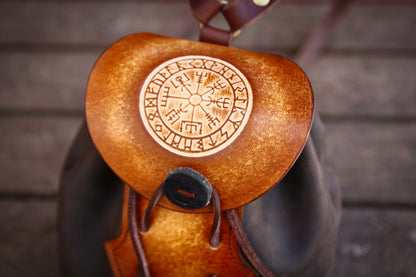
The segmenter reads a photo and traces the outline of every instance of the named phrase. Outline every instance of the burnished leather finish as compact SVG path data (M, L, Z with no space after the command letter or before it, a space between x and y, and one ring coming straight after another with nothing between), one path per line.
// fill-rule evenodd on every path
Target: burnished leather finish
M311 137L301 155L287 176L273 189L251 204L245 206L242 218L244 229L254 249L264 263L277 275L305 277L330 276L334 255L335 240L341 210L339 187L330 165L327 163L324 148L324 131L318 117L315 118L311 133ZM103 246L105 241L120 235L121 209L123 205L122 183L106 165L95 149L85 125L81 129L68 156L61 179L59 224L62 276L113 276ZM207 220L207 232L209 237L209 227L212 223L212 213ZM137 260L132 260L133 264L137 265ZM133 251L131 244L128 251ZM130 243L127 237L125 243Z
M75 144L67 161L62 179L61 202L61 233L67 235L70 230L74 238L84 232L68 207L68 202L76 196L88 195L101 185L102 178L81 169L73 170L75 163L90 169L99 168L98 172L113 177L103 185L112 183L120 188L120 182L112 172L125 182L124 199L114 197L98 194L94 199L112 210L90 211L92 215L79 215L82 223L87 219L107 228L91 228L100 237L91 241L102 243L101 234L114 234L115 238L104 243L114 276L265 276L328 276L331 268L334 242L339 222L339 191L329 170L320 166L325 163L319 117L315 117L315 124L310 137L314 106L312 90L307 77L297 65L281 57L244 51L213 44L228 45L234 32L246 26L278 2L273 0L262 8L250 1L238 0L225 4L215 0L190 0L192 11L201 24L200 40L210 43L195 42L146 34L135 34L122 39L113 45L99 58L90 75L86 100L86 119L94 146L84 127L76 142L95 157L85 163ZM104 249L87 248L87 254L101 258L91 270L85 270L80 259L70 259L66 252L62 255L66 276L110 276L109 265L102 260ZM230 30L219 30L209 25L209 21L221 11L229 25ZM94 217L113 216L112 224L122 205L121 231L113 224L106 225ZM68 240L62 240L62 245L72 255L80 251ZM95 146L110 168L96 155ZM175 174L184 169L191 175ZM73 185L80 180L84 187Z
M214 275L219 276L255 276L239 257L238 245L234 234L227 220L223 220L221 227L220 245L217 250L212 249L209 244L212 221L212 213L197 214L191 213L181 213L157 206L152 213L152 222L148 231L140 236L152 276L185 276L194 277ZM106 244L106 249L116 277L135 276L138 264L130 238L127 220L127 195L126 191L124 204L122 229L118 238ZM149 203L145 198L138 197L137 214L141 216Z
M313 97L309 81L301 69L286 59L273 55L261 54L210 44L169 38L148 34L137 34L125 38L116 43L103 54L94 67L89 80L86 99L86 111L88 126L95 145L107 163L123 180L148 199L162 182L167 173L175 167L191 167L205 176L217 191L221 199L222 209L229 209L242 206L261 196L283 178L301 152L309 133L313 114ZM168 59L197 55L222 60L236 67L247 79L253 94L252 109L244 128L231 145L211 155L200 157L186 157L167 151L156 142L143 125L139 109L139 93L144 81L150 72ZM218 131L214 141L222 137L228 139L229 133L239 126L230 124ZM194 58L198 67L214 66L216 61L203 65L204 58ZM160 205L180 211L182 210L163 198ZM201 212L213 211L208 205ZM237 110L229 111L237 115L241 112ZM235 101L242 96L236 95Z

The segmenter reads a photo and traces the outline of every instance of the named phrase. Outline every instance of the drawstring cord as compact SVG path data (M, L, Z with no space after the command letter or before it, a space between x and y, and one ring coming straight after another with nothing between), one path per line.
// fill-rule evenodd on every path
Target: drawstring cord
M144 251L143 246L141 242L138 228L137 223L136 197L136 193L130 186L129 190L128 205L128 221L129 231L135 252L137 257L139 261L139 267L137 273L137 277L150 277L149 267L147 261Z
M158 187L158 188L153 195L149 203L143 216L140 220L140 227L138 227L137 222L136 200L137 194L131 187L129 188L128 209L128 221L129 231L136 255L139 261L139 267L137 273L137 277L150 277L149 268L143 246L141 242L139 233L146 233L150 227L150 216L152 211L164 194L163 184ZM212 188L212 195L211 199L213 207L214 213L213 226L212 224L210 239L210 245L212 249L218 249L220 242L221 207L220 204L220 200L218 194L214 188Z

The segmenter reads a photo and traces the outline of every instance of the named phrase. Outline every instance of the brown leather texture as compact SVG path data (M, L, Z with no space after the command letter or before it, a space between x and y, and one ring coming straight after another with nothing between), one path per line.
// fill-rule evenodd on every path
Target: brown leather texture
M152 213L150 229L140 236L150 269L151 276L183 276L196 277L213 275L230 277L235 276L256 276L240 259L237 241L228 221L224 215L221 227L220 247L214 251L209 245L210 231L213 217L212 213L202 213L198 214L177 212L162 207L156 206ZM106 243L105 246L115 277L137 276L138 260L135 254L130 237L127 219L128 187L126 186L123 210L121 232L118 238ZM137 215L142 216L147 206L149 201L140 196L137 200Z
M149 34L135 34L122 39L110 47L96 62L89 79L86 98L86 114L89 131L96 147L106 162L119 177L148 200L169 171L178 167L190 167L204 175L218 192L223 210L240 207L263 195L284 177L302 150L309 134L313 115L313 95L308 79L298 66L285 58L268 54L261 54L205 43L170 38ZM145 80L153 70L163 63L171 59L192 55L200 55L222 60L236 67L246 78L251 87L253 97L251 114L243 130L231 145L211 155L200 157L185 157L168 151L155 141L146 129L140 117L139 104L140 92ZM160 203L163 207L183 211L163 198ZM211 206L207 207L197 212L212 211Z
M234 31L241 29L247 26L266 13L275 5L281 1L277 0L270 0L268 4L263 7L261 7L255 4L254 1L237 0L232 2L224 7L223 12L225 18L229 25L231 30Z
M270 0L268 4L264 6L258 6L251 0L239 0L229 1L230 3L222 5L219 0L189 0L193 14L198 21L207 25L211 19L221 11L230 27L230 32L234 32L247 26L266 13L275 5L281 1L277 0Z

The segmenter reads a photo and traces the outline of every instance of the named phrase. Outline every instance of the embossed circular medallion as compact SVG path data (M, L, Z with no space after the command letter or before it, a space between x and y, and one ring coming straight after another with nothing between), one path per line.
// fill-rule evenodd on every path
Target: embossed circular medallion
M179 155L190 157L198 157L210 155L219 151L230 145L240 134L248 120L252 107L252 90L246 78L239 70L229 63L215 58L204 56L183 56L165 62L150 73L141 89L139 107L142 120L149 134L164 148Z

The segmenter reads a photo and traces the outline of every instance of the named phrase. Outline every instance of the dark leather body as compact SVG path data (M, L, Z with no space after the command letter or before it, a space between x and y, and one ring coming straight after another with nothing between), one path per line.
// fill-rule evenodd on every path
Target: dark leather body
M286 177L265 195L244 207L243 214L243 222L244 228L254 249L265 264L278 276L329 276L333 264L336 235L338 229L340 216L340 198L339 187L335 177L325 158L322 123L316 115L309 140L302 153ZM105 241L115 238L118 234L120 227L124 185L104 162L91 141L86 125L83 124L69 152L62 172L60 184L59 219L58 223L61 270L63 276L113 276L104 248Z

